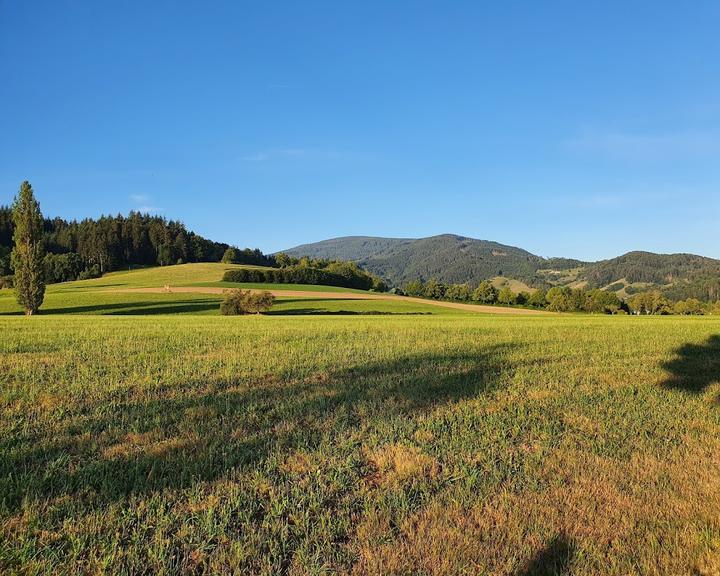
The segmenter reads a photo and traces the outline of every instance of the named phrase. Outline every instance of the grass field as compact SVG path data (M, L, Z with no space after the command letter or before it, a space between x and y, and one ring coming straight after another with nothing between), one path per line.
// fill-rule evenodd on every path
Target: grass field
M719 574L720 567L720 321L710 318L408 316L236 317L183 316L105 317L48 315L0 319L0 573L215 574Z
M213 263L201 263L113 272L96 279L48 285L41 314L142 315L188 314L218 315L223 289L238 288L260 290L276 290L309 293L303 297L280 297L271 311L271 315L329 315L412 314L459 315L467 312L418 301L402 300L382 300L365 301L352 299L353 294L368 295L366 291L330 286L295 284L230 283L221 281L224 271L238 266ZM16 300L12 290L4 289L0 291L0 315L21 315L22 311ZM216 294L193 293L176 291L184 287L195 289L207 288ZM166 285L172 290L168 293L140 292L145 289L163 289ZM349 298L327 299L331 293L335 295L347 294Z
M263 290L286 290L325 293L363 294L364 291L328 286L289 284L226 283L221 280L224 271L239 266L211 263L201 263L114 272L96 279L48 285L41 314L144 315L171 314L201 314L218 315L222 298L221 294L167 293L130 293L126 290L150 288L177 287L237 288ZM347 299L335 301L324 299L320 293L317 298L279 298L271 314L461 314L464 312L420 303L380 301L369 302ZM23 310L17 305L13 290L0 290L0 315L20 315Z
M41 311L43 315L73 314L92 315L171 315L180 314L199 315L218 315L222 295L185 293L126 293L86 288L70 290L56 290L51 287L47 294ZM459 315L467 312L422 303L399 300L358 300L350 298L325 299L321 297L278 298L268 315L307 315L410 314ZM0 290L0 316L23 315L22 309L16 302L13 292L9 290ZM288 290L291 285L277 285Z
M258 266L239 265L215 263L193 263L173 266L144 268L130 271L119 271L106 274L100 278L52 285L48 288L52 292L60 292L64 293L91 290L116 291L131 288L144 288L169 286L174 287L195 286L254 289L274 289L291 287L296 290L310 291L359 293L363 291L346 288L300 284L238 283L222 282L224 271L241 268L263 268Z
M215 263L192 263L188 264L160 267L143 268L130 271L118 271L105 274L102 278L53 285L53 289L62 291L84 289L115 289L163 286L167 284L175 286L184 286L220 282L225 271L241 268L261 268L263 267Z

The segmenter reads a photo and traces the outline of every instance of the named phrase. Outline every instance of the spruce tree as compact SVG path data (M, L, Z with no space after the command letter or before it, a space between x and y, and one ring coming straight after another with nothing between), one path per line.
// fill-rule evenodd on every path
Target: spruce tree
M43 229L43 219L39 205L34 196L32 188L28 181L24 181L14 202L13 207L14 235L14 248L12 254L12 261L14 268L14 285L18 303L24 308L26 315L36 314L43 301L45 290L45 286L43 274L43 262L44 252L42 239Z

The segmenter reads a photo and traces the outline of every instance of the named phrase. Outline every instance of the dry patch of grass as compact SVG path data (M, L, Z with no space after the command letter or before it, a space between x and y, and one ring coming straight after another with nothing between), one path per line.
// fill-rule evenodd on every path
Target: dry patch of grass
M102 452L103 457L110 460L122 458L127 459L140 456L160 458L176 451L189 450L200 442L197 437L184 437L164 438L162 430L155 430L144 433L130 433L125 436L122 441L105 448Z
M547 460L543 468L544 486L541 490L515 492L502 489L491 495L484 505L462 506L452 499L433 502L407 518L394 531L389 517L378 510L370 512L358 526L355 545L358 561L353 570L353 574L519 574L537 556L543 557L547 546L561 537L564 544L544 559L563 566L563 574L585 575L606 574L717 574L720 558L720 444L716 441L706 445L688 444L665 459L640 454L625 462L568 450L557 450Z
M437 478L440 472L440 467L437 461L414 446L409 446L398 444L389 444L368 452L367 459L373 471L370 477L371 483L384 487L395 486L415 480L433 480Z

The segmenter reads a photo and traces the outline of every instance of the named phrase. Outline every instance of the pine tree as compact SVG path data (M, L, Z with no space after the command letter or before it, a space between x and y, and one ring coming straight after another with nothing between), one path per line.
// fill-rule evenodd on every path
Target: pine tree
M14 236L14 248L12 254L12 260L14 268L14 285L18 303L24 308L26 315L36 314L43 301L45 290L45 285L43 275L43 266L44 250L42 241L43 227L43 219L38 202L35 199L32 188L28 181L23 181L13 206Z

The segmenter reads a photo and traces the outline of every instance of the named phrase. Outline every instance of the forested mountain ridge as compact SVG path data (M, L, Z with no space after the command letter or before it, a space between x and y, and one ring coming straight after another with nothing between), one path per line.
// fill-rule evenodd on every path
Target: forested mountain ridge
M335 257L356 261L363 267L389 280L394 284L400 285L413 280L435 278L444 282L473 282L497 276L506 276L529 282L535 278L537 269L543 267L548 261L524 250L495 242L480 240L449 234L437 236L419 239L356 237L339 238L313 244L304 245L284 251L293 256L307 256L325 258L331 254Z
M605 288L625 296L648 288L659 288L675 299L693 297L705 300L714 300L720 297L720 260L689 254L657 254L648 252L634 251L615 258L596 262L587 262L564 258L545 258L516 247L449 234L419 239L385 238L358 236L339 238L298 246L284 252L293 256L308 256L323 258L340 257L358 262L362 267L385 278L394 285L401 286L414 280L425 281L432 278L445 283L466 283L474 284L500 276L516 279L538 288L582 285L591 288Z
M639 251L633 251L612 259L598 262L588 266L583 275L591 283L602 286L622 278L631 283L641 282L645 283L666 284L681 280L693 280L706 275L720 276L720 260L689 254L661 254Z

